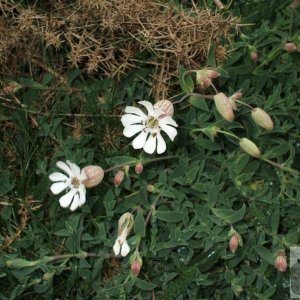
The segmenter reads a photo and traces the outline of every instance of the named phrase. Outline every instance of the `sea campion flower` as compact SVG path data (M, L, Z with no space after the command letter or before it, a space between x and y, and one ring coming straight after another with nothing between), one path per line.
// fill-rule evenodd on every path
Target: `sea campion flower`
M142 105L147 109L148 115L144 114L144 112L138 108L132 106L128 106L124 109L126 114L122 116L121 121L124 127L125 127L123 133L125 136L129 138L139 133L135 138L132 143L133 149L142 149L149 154L153 154L157 149L157 153L160 154L166 151L166 144L160 132L163 131L169 136L169 138L173 141L177 134L176 126L178 126L171 116L166 116L161 108L154 106L148 101L139 101L138 103Z
M56 195L60 193L65 190L68 192L60 198L59 201L60 205L65 208L69 206L72 212L85 203L86 199L86 189L83 181L87 179L87 176L84 170L80 170L80 169L76 164L71 162L67 160L66 163L62 161L59 161L56 163L57 167L64 171L68 176L60 172L55 172L49 175L49 178L53 183L50 188L51 192Z
M116 256L117 255L121 254L123 257L127 256L130 251L130 248L128 244L126 239L132 228L134 223L134 219L132 214L130 213L124 213L120 218L118 224L118 236L113 247L113 250Z

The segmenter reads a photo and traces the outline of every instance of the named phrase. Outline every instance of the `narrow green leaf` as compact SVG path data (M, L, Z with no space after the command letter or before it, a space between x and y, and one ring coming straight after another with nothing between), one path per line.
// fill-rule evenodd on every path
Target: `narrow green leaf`
M155 287L156 289L156 285L148 282L144 280L137 278L136 279L135 285L139 288L146 291L150 291L154 289Z
M272 253L264 247L260 246L257 246L255 249L255 250L262 259L272 265L274 264L274 257Z
M140 210L135 217L134 230L135 234L141 236L141 237L145 237L145 223L144 219L143 214Z
M157 210L154 215L155 215L156 218L162 221L169 222L178 222L182 220L184 218L185 214L186 213L181 212L169 211L161 211Z
M232 224L241 220L244 216L246 210L246 206L244 203L243 206L237 211L235 211L231 209L213 208L212 211L215 215L223 219L226 223L231 224Z

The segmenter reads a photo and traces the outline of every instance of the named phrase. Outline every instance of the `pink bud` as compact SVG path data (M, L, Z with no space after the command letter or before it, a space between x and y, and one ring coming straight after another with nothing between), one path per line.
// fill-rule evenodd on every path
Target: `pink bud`
M86 188L91 188L97 186L102 181L104 176L104 172L102 168L99 166L94 165L90 165L83 168L83 169L87 176L87 179L83 182Z
M229 98L231 98L235 100L239 100L242 96L243 94L239 91L235 93Z
M230 122L232 122L234 118L234 115L232 106L228 97L223 93L219 93L214 96L214 100L216 107L217 110L224 119Z
M258 57L257 52L254 52L254 51L250 53L251 60L255 63L257 63Z
M206 72L206 76L212 79L214 79L220 76L220 73L215 70L207 70Z
M287 268L287 260L285 255L278 255L275 260L274 262L274 266L277 270L281 272L285 272Z
M300 0L294 0L290 5L291 8L297 8L300 4Z
M295 52L297 50L297 46L293 43L286 43L283 48L288 52Z
M132 273L136 276L140 273L141 268L141 264L138 259L137 259L133 261L131 265L131 269Z
M138 163L135 167L135 170L136 174L141 174L143 171L143 164L142 163Z
M117 187L123 182L124 176L124 171L121 170L117 172L114 178L114 183L115 187Z
M235 253L238 247L241 240L241 236L238 234L236 233L231 236L229 244L229 248L232 253Z

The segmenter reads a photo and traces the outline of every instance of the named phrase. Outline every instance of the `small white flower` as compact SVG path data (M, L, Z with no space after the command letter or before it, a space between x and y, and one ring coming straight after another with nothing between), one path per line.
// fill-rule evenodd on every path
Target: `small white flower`
M116 256L120 254L124 257L127 256L130 251L130 248L128 244L126 239L132 228L134 223L134 219L132 214L130 213L124 213L120 218L118 224L118 236L113 247L113 250Z
M134 149L143 149L146 153L151 154L157 150L157 153L160 154L166 151L166 144L160 132L163 131L169 136L169 138L173 141L177 133L176 127L178 126L171 116L166 116L160 107L153 106L149 101L140 101L138 103L144 106L148 110L148 115L144 114L143 111L138 108L131 106L127 106L125 109L125 114L122 116L121 121L124 127L125 127L123 133L125 136L129 138L139 133L135 138L132 143Z
M73 211L85 203L86 199L86 189L83 183L83 181L87 179L87 176L84 170L80 170L80 168L75 164L67 160L67 163L60 161L56 162L57 167L64 171L68 176L60 172L55 172L49 175L49 178L53 183L50 188L52 193L56 195L60 193L65 190L68 192L59 199L61 207L65 208L70 206L70 210Z

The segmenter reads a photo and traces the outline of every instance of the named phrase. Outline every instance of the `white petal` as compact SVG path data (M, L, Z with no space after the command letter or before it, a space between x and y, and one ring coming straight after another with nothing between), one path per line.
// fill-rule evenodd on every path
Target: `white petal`
M74 175L72 171L68 165L64 162L62 161L58 161L56 164L58 168L59 168L66 172L69 176L69 177L73 177Z
M62 196L59 200L61 207L65 208L68 207L69 207L76 192L76 190L75 189L71 189L68 193Z
M70 181L69 180L65 182L57 182L52 184L50 188L51 192L56 195L60 193L64 190L70 185Z
M73 173L73 176L78 178L80 175L80 169L76 164L71 162L68 160L66 161L67 163L70 167Z
M133 136L137 133L143 130L146 127L143 125L131 125L126 127L125 127L123 131L124 136L128 137L132 137Z
M159 120L159 124L164 124L171 125L175 127L178 127L178 124L174 121L172 117L168 116L165 117Z
M134 149L142 149L144 146L145 145L148 134L148 131L144 131L144 130L133 140L132 145Z
M159 132L157 135L157 153L160 154L166 151L166 144L163 138Z
M123 257L127 256L130 251L130 248L126 240L125 240L122 245L121 254Z
M138 103L144 106L144 108L145 106L148 112L148 115L152 116L154 115L154 111L152 103L151 103L148 101L139 101Z
M134 124L141 124L143 120L142 119L141 117L136 115L130 114L126 114L122 116L121 121L124 127Z
M169 138L173 141L177 134L177 130L173 127L168 125L162 124L160 124L161 129L169 136Z
M135 114L139 116L143 119L146 119L147 117L140 109L132 106L127 106L125 109L125 111L126 113Z
M145 152L149 154L153 154L155 150L156 146L156 135L154 138L154 136L150 134L143 148Z
M80 175L78 179L80 179L82 181L86 180L88 178L86 172L85 173L84 169L82 169Z
M76 193L73 200L72 205L71 203L70 210L72 211L76 210L79 206L80 204L79 195L80 194Z
M78 190L79 192L79 206L83 205L86 201L86 190L84 185L82 184L81 184Z
M120 254L121 247L119 243L119 240L117 239L113 247L113 250L116 256Z
M153 110L153 117L155 117L157 119L162 115L164 114L163 110L157 107L154 107Z
M49 175L49 179L54 182L63 181L65 181L69 178L64 174L59 172L55 172Z

